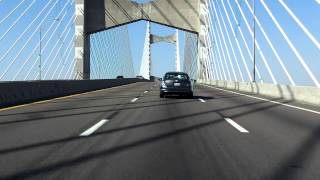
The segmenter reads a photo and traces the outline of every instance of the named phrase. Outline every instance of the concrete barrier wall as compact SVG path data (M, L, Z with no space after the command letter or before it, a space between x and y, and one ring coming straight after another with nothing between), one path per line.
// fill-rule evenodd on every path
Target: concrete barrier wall
M5 107L42 100L47 99L64 96L91 91L123 85L138 82L147 81L134 78L130 79L121 79L99 80L72 80L68 81L64 80L50 81L35 81L13 82L0 82L0 107Z
M210 85L218 87L242 92L266 96L274 98L281 98L286 100L290 100L312 105L320 106L320 88L313 87L307 86L297 86L283 85L265 84L246 82L223 81L217 80L200 80L197 82L204 84Z

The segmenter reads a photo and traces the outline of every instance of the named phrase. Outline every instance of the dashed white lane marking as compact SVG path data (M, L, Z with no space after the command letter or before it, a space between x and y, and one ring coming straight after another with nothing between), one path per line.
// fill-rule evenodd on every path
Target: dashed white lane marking
M144 93L148 93L150 91L144 91Z
M203 99L199 98L198 100L202 102L203 103L207 102Z
M242 133L249 133L249 131L244 128L232 120L233 119L228 118L224 118L225 120L235 128Z
M137 101L138 99L139 98L135 98L131 100L132 103Z
M104 119L100 121L96 124L79 135L82 136L89 136L102 126L110 120Z
M231 93L241 95L252 98L261 100L269 102L276 104L281 105L288 107L289 107L300 110L313 113L318 114L320 114L320 111L317 111L309 109L296 106L283 103L282 103L275 101L270 100L263 98L258 97L245 94L236 92L223 89L210 86L206 85L204 85L204 86L215 89L222 91L223 91Z

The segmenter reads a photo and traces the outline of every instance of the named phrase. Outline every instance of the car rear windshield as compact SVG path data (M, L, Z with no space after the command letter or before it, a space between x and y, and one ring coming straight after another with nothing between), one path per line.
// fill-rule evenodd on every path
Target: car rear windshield
M187 74L179 73L167 73L164 78L166 80L176 79L181 80L187 80L189 79Z

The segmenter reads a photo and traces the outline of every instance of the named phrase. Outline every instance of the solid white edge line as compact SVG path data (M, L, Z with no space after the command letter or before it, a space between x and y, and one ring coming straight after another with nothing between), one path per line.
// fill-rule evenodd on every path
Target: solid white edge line
M233 119L228 118L224 118L225 120L235 128L242 133L249 133L249 131L244 128L232 120Z
M132 103L138 100L138 98L135 98L131 100Z
M207 102L203 99L199 98L198 100L202 102L203 103Z
M252 98L261 100L269 102L276 104L277 104L289 107L300 110L313 113L318 114L320 115L320 112L318 111L313 110L309 109L296 106L283 103L278 102L276 101L270 100L263 98L258 97L245 94L232 91L223 89L210 86L206 85L204 85L204 86L215 89L231 93L241 95Z
M79 135L82 136L89 136L102 126L110 120L104 119L100 121L96 124Z

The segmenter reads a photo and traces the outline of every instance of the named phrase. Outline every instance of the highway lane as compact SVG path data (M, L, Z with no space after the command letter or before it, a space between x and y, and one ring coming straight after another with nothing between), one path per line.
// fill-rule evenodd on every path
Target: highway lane
M162 180L175 179L254 179L270 180L281 179L320 179L320 174L318 170L320 166L320 147L318 141L320 134L320 115L291 108L272 103L202 86L197 86L194 99L174 98L159 99L159 86L154 87L154 83L137 83L129 85L63 99L55 100L41 104L0 112L0 179L139 179L157 179ZM88 136L81 138L80 134L100 123L102 120L108 120ZM241 132L242 127L248 132Z
M117 109L126 104L129 98L140 95L140 91L146 89L146 85L138 83L131 85L109 89L105 91L100 91L93 94L89 94L43 103L8 111L1 112L0 117L0 126L1 136L0 141L1 147L0 154L3 155L0 159L0 164L7 164L0 169L1 174L10 173L11 170L18 171L22 171L26 169L26 165L30 165L38 162L45 158L59 146L59 144L49 143L52 141L77 137L80 133L101 119L101 117L110 116L114 113L113 109ZM135 90L128 92L129 88L135 88ZM45 142L45 146L37 146ZM20 159L23 163L18 163Z

